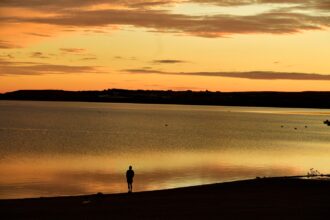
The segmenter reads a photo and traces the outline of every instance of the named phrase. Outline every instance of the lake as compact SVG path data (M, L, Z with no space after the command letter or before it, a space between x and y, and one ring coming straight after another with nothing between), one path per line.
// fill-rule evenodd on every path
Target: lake
M277 108L172 105L101 103L14 101L0 101L0 198L44 197L49 196L91 194L99 192L106 193L128 192L124 173L131 164L136 174L134 181L134 191L154 190L220 182L267 176L305 175L311 167L325 174L330 172L330 127L324 125L323 121L330 118L330 110Z

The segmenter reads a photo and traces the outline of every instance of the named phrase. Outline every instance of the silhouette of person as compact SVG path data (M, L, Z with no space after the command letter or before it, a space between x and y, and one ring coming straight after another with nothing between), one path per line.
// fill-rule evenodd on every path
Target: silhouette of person
M131 193L133 188L133 182L134 172L131 165L130 167L129 165L129 168L126 172L126 176L128 187L128 193Z

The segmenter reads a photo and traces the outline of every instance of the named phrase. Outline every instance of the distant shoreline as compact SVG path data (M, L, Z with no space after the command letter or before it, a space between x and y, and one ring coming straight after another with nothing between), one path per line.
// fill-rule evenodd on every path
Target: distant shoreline
M324 92L313 91L305 92L221 92L199 91L174 91L168 90L164 91L160 90L135 90L113 89L98 91L75 91L53 90L22 90L0 94L0 100L14 100L37 101L68 101L91 102L129 103L154 104L171 104L194 105L225 106L263 107L305 108L330 109L330 91Z
M2 216L12 219L100 219L106 218L111 219L227 219L319 219L326 217L330 214L330 204L327 200L330 196L330 181L317 179L303 179L295 177L278 177L274 178L263 178L197 186L163 190L141 192L130 194L125 193L117 194L100 194L89 195L45 198L23 199L0 200L0 212Z

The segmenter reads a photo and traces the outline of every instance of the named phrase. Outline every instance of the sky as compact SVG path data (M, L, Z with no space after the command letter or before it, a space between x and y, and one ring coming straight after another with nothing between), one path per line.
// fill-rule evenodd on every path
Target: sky
M330 0L104 0L0 0L0 92L5 92L26 89L100 90L112 88L134 89L236 91L330 91Z

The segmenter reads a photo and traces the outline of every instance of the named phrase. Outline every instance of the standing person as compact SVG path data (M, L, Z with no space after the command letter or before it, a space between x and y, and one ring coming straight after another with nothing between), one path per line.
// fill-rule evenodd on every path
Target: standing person
M133 188L133 184L132 186L133 182L134 172L131 165L130 167L129 165L129 168L126 172L126 176L128 187L128 193L131 193Z

